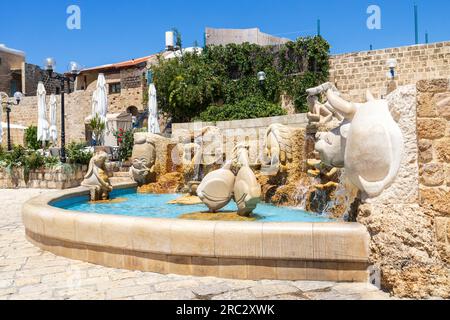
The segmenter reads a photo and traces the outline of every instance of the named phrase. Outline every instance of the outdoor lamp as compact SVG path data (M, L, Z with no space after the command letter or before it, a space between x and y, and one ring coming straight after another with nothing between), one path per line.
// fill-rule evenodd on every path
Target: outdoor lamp
M68 73L62 74L54 73L56 63L54 59L49 57L50 58L45 59L45 63L44 68L47 72L50 79L54 79L60 81L61 109L61 144L60 161L65 164L67 160L66 156L65 145L65 99L66 83L70 94L70 83L75 82L77 77L81 72L81 68L78 63L73 61L69 63L68 69Z
M54 58L48 57L45 61L44 69L50 74L53 73L54 70L56 66L56 62L55 62Z
M14 99L10 99L8 95L4 92L0 92L0 97L3 96L6 98L6 102L4 102L5 106L6 106L7 118L7 141L8 151L12 150L11 132L10 123L10 114L12 110L11 107L13 105L19 105L22 99L23 95L21 92L16 92L14 95ZM4 107L2 106L4 105L0 106L0 107Z
M258 72L257 76L260 83L261 84L265 82L266 78L266 73L263 71L259 71L261 72Z
M16 105L19 105L23 97L23 94L21 92L17 92L14 94L14 98L16 102Z
M393 80L395 77L396 76L395 69L397 66L397 60L395 59L388 59L387 61L387 65L390 70L387 75L388 79L389 79Z
M73 76L79 75L80 71L81 71L81 67L80 66L77 62L71 61L69 64L69 68L68 68L71 75L75 75Z

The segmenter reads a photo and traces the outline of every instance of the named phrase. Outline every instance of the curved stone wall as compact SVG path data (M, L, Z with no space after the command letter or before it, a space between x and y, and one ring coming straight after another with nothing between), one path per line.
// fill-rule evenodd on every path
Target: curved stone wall
M121 216L88 214L63 210L50 206L52 202L76 196L87 195L89 191L84 187L40 196L29 201L23 206L23 219L28 239L37 246L58 255L111 267L162 273L244 279L316 280L368 282L369 236L365 227L359 224L345 223L302 223L218 222L144 218ZM118 188L131 187L123 185Z

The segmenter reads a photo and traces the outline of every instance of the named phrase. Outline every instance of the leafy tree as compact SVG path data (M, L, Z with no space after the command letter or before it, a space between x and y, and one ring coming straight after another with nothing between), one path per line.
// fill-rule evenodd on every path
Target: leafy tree
M271 104L280 104L282 93L291 96L298 112L307 112L305 90L328 80L329 72L329 44L321 36L300 38L281 46L261 46L247 43L241 44L231 44L224 46L209 46L200 54L185 54L182 59L160 60L160 64L153 69L154 81L158 91L158 100L160 109L170 115L175 122L186 122L198 117L204 113L200 118L212 116L212 110L220 111L221 105L228 110L248 106L242 101L252 98L262 99ZM258 83L257 74L263 70L266 74L266 80L262 86ZM242 117L246 116L246 112L235 112ZM272 109L274 115L278 115L278 110ZM220 112L224 117L227 112ZM259 101L258 106L263 102Z

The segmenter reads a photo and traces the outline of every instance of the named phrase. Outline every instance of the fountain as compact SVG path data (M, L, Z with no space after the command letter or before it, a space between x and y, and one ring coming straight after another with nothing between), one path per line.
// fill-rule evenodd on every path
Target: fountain
M100 154L93 160L89 176L97 177L82 184L89 188L41 199L50 209L54 220L74 219L74 224L80 229L75 237L58 233L44 235L70 243L83 242L88 248L88 256L82 259L104 264L108 255L102 248L114 248L129 255L134 263L129 265L118 255L111 256L107 262L114 267L123 262L126 268L166 273L197 274L207 259L212 265L204 275L251 279L295 279L347 281L366 281L369 249L368 244L369 235L364 227L358 224L343 222L345 218L351 219L358 201L354 191L345 184L348 180L367 196L374 195L389 184L395 171L398 153L380 148L376 142L372 146L380 152L385 151L386 157L363 158L365 162L375 161L376 177L368 174L365 166L358 163L355 154L360 148L358 136L363 126L369 129L369 133L363 132L362 138L392 137L392 144L398 147L399 140L395 125L385 114L386 107L383 101L369 99L368 106L346 103L332 84L325 84L307 91L311 108L308 128L295 128L275 123L268 126L264 135L261 162L250 164L250 141L233 140L230 158L223 165L224 155L222 130L217 127L208 126L169 138L147 133L136 134L130 173L136 185L117 185L111 194L112 198L126 199L118 203L90 203L83 198L91 189L97 198L105 197L105 188L95 187L96 183L107 182L102 176L103 158ZM85 226L77 219L91 219L90 230L99 222L101 235L99 239L81 230ZM39 244L42 234L32 225L27 223L29 238ZM31 205L25 208L26 220L42 213ZM79 213L72 215L59 215L61 209ZM368 114L376 125L368 125L365 119ZM72 256L77 252L62 250L61 254ZM327 102L319 102L326 93ZM91 247L103 254L98 256ZM376 109L378 113L373 115L372 109Z

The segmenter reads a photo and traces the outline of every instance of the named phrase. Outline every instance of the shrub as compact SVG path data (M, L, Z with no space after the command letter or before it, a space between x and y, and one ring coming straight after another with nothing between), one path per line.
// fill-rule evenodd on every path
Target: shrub
M66 148L67 156L70 164L79 164L84 165L89 164L91 157L92 159L93 153L91 152L85 151L86 145L85 143L79 142L71 142Z
M260 46L248 43L240 44L231 44L224 46L209 46L200 54L186 54L182 58L167 60L160 60L159 64L153 68L154 80L158 93L158 101L160 109L172 117L173 122L190 121L209 109L213 109L212 105L232 105L236 106L245 99L260 96L271 103L278 104L283 93L293 98L297 112L307 112L305 90L328 80L329 70L329 44L321 36L300 38L280 46ZM257 75L258 71L263 71L267 74L263 89L259 86Z
M201 121L210 122L225 121L247 119L261 118L268 117L285 115L286 111L276 104L270 102L260 97L249 97L235 104L224 105L220 106L214 105L210 106L205 112L201 113L200 118Z
M125 161L129 159L132 155L132 152L134 144L134 136L135 130L132 129L125 131L122 129L118 129L114 134L114 135L117 139L117 140L119 147L119 157L121 161Z
M41 149L43 145L42 141L38 141L37 138L37 127L35 126L31 126L26 129L25 130L25 144L28 149L35 150ZM46 142L46 147L48 147L50 142Z

